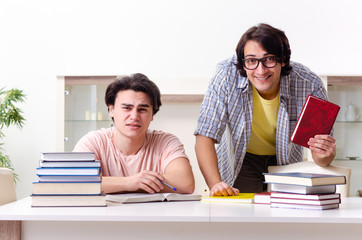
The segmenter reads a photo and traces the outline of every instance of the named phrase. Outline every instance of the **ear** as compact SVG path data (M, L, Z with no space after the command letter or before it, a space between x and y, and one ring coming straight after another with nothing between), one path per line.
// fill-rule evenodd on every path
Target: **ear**
M110 117L113 118L114 116L113 115L114 109L114 105L109 105L108 108L108 112Z
M281 62L281 66L284 67L285 67L286 63L285 62L285 57L286 56L282 57Z

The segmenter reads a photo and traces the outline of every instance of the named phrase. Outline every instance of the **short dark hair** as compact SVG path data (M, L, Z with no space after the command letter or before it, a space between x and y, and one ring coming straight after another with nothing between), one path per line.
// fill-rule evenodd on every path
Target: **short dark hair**
M138 92L142 92L148 95L151 101L152 106L153 114L156 114L159 110L162 104L161 102L160 91L156 84L150 80L144 74L136 73L129 76L123 76L118 78L107 87L105 95L105 102L109 110L109 105L114 105L116 97L118 92L124 90L132 90Z
M290 66L290 60L291 52L288 39L283 31L282 31L267 24L262 23L248 29L242 36L236 48L237 60L238 62L236 66L242 76L247 77L246 72L243 67L242 59L244 59L244 50L246 42L250 40L256 41L258 43L270 54L272 54L278 57L280 62L286 64L281 70L281 76L288 75L292 69L292 66Z

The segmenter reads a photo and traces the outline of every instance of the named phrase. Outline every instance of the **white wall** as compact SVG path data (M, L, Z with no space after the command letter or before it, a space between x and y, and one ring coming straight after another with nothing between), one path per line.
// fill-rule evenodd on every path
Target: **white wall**
M31 184L41 151L53 151L56 147L56 76L67 75L119 75L142 71L157 83L163 93L203 93L214 70L217 62L232 55L237 42L243 32L251 26L260 22L266 22L284 30L289 38L292 48L292 60L303 62L319 74L328 75L361 75L360 58L362 54L362 1L306 0L302 1L274 0L245 1L189 0L180 1L160 0L99 1L83 0L56 1L38 0L28 1L20 0L16 1L0 1L0 86L23 88L27 96L26 103L21 105L27 120L23 130L12 128L6 131L7 135L5 149L13 161L21 180L17 186L18 198L31 194ZM192 144L194 137L185 140Z

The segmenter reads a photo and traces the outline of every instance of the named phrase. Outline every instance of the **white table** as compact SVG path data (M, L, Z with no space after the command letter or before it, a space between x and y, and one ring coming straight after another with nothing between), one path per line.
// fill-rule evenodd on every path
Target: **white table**
M30 208L31 199L28 198L0 207L0 221L22 221L22 239L41 240L50 239L54 240L91 239L104 239L108 240L119 239L213 239L279 239L329 239L347 240L352 239L362 239L362 198L349 198L343 199L340 209L319 211L303 210L271 209L268 205L190 202L166 202L131 204L101 208Z

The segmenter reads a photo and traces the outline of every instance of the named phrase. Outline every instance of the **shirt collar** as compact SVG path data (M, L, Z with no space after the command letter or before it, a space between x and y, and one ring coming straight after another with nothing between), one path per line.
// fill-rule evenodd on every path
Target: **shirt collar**
M280 85L280 97L282 97L286 99L288 99L292 98L291 94L290 93L290 89L291 83L290 85L291 78L290 80L290 75L285 75L287 76L281 76Z

